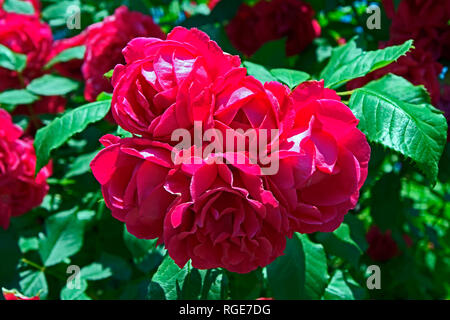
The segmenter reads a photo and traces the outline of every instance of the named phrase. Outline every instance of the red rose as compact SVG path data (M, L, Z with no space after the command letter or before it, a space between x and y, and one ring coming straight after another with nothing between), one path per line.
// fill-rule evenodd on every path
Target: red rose
M115 68L112 81L114 88L112 104L112 113L116 121L121 127L130 132L170 142L170 136L175 129L182 128L191 128L194 121L202 121L208 125L212 124L211 111L214 102L213 95L215 88L215 82L233 69L240 66L240 58L226 54L204 33L196 29L187 30L181 27L175 27L165 40L154 38L137 38L131 41L124 50L126 65L119 65Z
M424 0L402 0L395 12L392 0L385 0L383 2L387 11L388 15L392 20L390 31L390 41L394 44L399 44L409 39L415 39L414 45L432 53L433 58L437 59L442 56L450 59L450 26L448 22L450 18L450 2L447 0L438 0L434 1Z
M286 234L287 220L277 208L278 202L270 191L264 189L263 182L260 176L260 168L255 165L249 165L229 166L213 162L208 164L208 159L200 164L183 164L172 170L165 185L166 189L174 194L180 195L167 214L164 223L164 243L170 255L181 268L191 258L193 267L203 269L222 267L233 272L246 273L270 263L277 257L283 254L286 242Z
M62 74L76 78L82 78L78 69L81 65L82 76L86 82L84 95L86 100L93 102L102 91L108 92L112 92L112 87L109 80L103 75L112 69L118 64L124 63L122 50L127 44L131 40L138 37L154 37L163 39L165 36L162 30L154 23L152 18L138 12L129 11L126 6L122 6L116 9L114 15L105 18L103 22L96 23L90 26L82 33L74 38L56 41L51 57L55 56L62 51L77 46L86 45L86 52L83 61L72 60L66 63L62 63L55 66Z
M19 139L22 134L22 129L12 123L11 116L4 110L0 108L0 226L6 229L9 225L10 218L16 216L22 215L35 207L40 205L44 197L48 191L48 187L46 180L51 174L51 165L46 166L34 177L35 170L36 158L32 139Z
M440 87L438 78L443 66L434 60L430 52L423 51L419 46L412 51L401 57L395 62L383 68L377 70L363 77L355 79L349 82L347 86L350 89L358 88L373 80L380 78L389 73L392 73L405 78L415 85L424 85L431 97L433 105L436 105L440 98Z
M2 290L5 300L40 300L40 298L39 294L35 296L31 297L26 297L16 290L7 290L3 288Z
M251 76L246 76L246 69L240 68L232 71L224 79L220 86L217 86L214 111L214 118L216 125L225 126L228 128L246 130L251 128L270 129L280 129L280 118L281 107L289 93L289 88L277 82L267 82L263 85L260 81Z
M173 165L171 158L171 148L164 144L147 140L134 138L121 139L111 135L106 135L100 140L105 147L92 161L91 166L94 176L102 186L102 191L107 207L112 211L112 215L117 219L125 223L129 232L140 238L150 239L162 236L163 222L167 209L175 197L166 191L163 186L169 170Z
M356 205L359 195L359 190L366 179L370 154L370 148L363 133L356 128L358 121L347 106L343 105L334 91L323 87L323 82L309 81L300 85L291 93L289 111L285 118L286 131L283 133L287 141L280 144L279 156L280 160L280 169L278 174L268 177L271 183L271 187L275 195L286 209L289 214L291 232L295 231L304 233L333 231L342 223L345 214Z
M27 64L26 68L22 73L25 82L41 75L41 69L45 64L51 49L52 43L52 35L50 27L46 24L41 22L38 17L12 13L8 13L0 17L0 43L15 52L27 55ZM12 88L16 88L21 84L16 72L5 69L0 67L0 77L2 80L0 83L0 92Z
M286 49L286 54L289 56L297 54L304 50L316 37L320 35L320 27L318 23L314 18L314 12L310 5L301 1L295 0L276 0L269 2L262 0L252 7L246 4L241 5L236 15L227 26L226 30L232 44L239 50L248 56L253 54L266 42L282 38L287 36Z
M366 235L366 239L369 245L367 253L371 259L375 261L384 262L389 260L396 256L400 254L398 247L396 243L392 237L392 231L387 229L384 233L376 226L372 226Z

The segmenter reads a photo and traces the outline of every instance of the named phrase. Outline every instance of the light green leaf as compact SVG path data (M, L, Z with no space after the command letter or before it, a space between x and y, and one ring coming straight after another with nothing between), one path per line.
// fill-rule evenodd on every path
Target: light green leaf
M26 66L27 56L23 54L17 53L14 52L7 47L1 44L0 45L0 66L9 70L16 71L20 72L24 70Z
M5 0L2 9L7 12L9 12L28 15L33 15L35 12L35 10L32 4L32 3L26 1L16 0Z
M269 71L273 74L272 75L276 77L276 79L283 83L287 85L292 89L301 83L309 79L311 77L308 73L296 70L288 69L278 68L276 69L272 69Z
M24 89L19 89L17 90L8 90L1 93L0 94L0 104L14 105L23 105L30 104L38 100L40 98Z
M34 237L28 238L20 237L19 240L19 246L21 253L25 254L26 253L30 251L38 250L39 246L39 243L38 238Z
M276 79L264 66L254 63L247 61L246 60L243 64L247 69L247 74L253 76L264 84L266 82L272 81L276 81Z
M79 85L78 82L71 79L59 76L53 75L45 75L41 77L33 80L28 84L26 89L35 94L45 96L51 96L64 95L68 93L77 89Z
M93 263L81 269L81 278L84 280L92 280L92 281L105 279L110 277L112 274L112 272L110 268L105 268L102 264L98 263Z
M104 118L109 111L111 104L110 100L96 102L90 103L77 108L66 113L62 116L54 120L48 125L38 130L34 143L37 157L36 172L40 172L38 171L49 162L51 151L61 146L70 138L74 135L84 130L88 124L96 122Z
M80 284L79 288L75 287L73 288L69 288L66 284L63 288L60 293L60 296L61 300L84 300L85 294L84 294L88 287L88 282L83 279L81 279L79 283Z
M388 65L407 53L412 47L413 40L409 40L401 45L388 47L386 48L373 51L364 51L361 49L356 47L355 39L351 39L346 45L335 48L327 65L323 70L320 76L325 82L325 86L332 88L337 87L348 81L365 75L373 71Z
M179 268L171 258L167 254L166 256L154 275L151 282L149 286L149 294L148 292L149 299L154 299L158 300L162 299L171 300L176 300L180 296L184 281L188 273L189 263L184 266L183 268Z
M65 50L61 52L45 65L44 69L46 69L50 68L56 64L63 62L66 62L77 59L77 60L81 60L83 59L85 54L86 48L83 44L82 46L73 47Z
M44 272L37 270L27 270L20 273L20 285L23 295L30 297L36 296L39 292L42 298L46 298L48 291L48 287Z
M424 87L416 87L402 77L389 74L379 80L373 81L363 87L358 89L352 94L349 105L355 115L360 121L358 126L367 136L370 141L380 143L384 146L394 150L413 160L433 185L438 173L438 163L443 151L446 142L447 128L447 123L443 114L429 103L429 98Z
M326 300L354 300L355 298L351 289L346 282L343 275L342 271L337 270L333 276L327 288L323 297Z
M326 256L324 251L322 245L311 242L306 235L295 233L292 239L288 240L284 255L279 257L271 264L267 268L268 282L275 299L317 299L322 296L327 285L329 277L327 270Z
M81 249L83 243L84 223L77 218L77 208L62 212L49 217L46 221L46 236L40 235L39 246L39 253L43 262L46 267L54 265L75 254Z

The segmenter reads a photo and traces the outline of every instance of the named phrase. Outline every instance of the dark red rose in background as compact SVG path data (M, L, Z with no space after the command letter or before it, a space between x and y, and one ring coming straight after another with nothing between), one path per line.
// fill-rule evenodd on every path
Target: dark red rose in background
M358 88L373 80L380 78L389 73L392 73L405 78L415 85L424 85L427 90L430 94L433 104L436 105L440 98L440 87L438 77L442 69L442 65L434 60L431 53L417 47L412 51L401 57L395 62L383 68L377 70L363 77L350 81L347 86L350 89Z
M263 182L260 176L260 168L255 165L228 166L224 164L209 163L203 160L201 164L183 164L171 171L166 184L166 189L174 194L180 195L165 217L164 228L164 243L170 255L179 266L184 266L190 258L194 267L204 269L222 267L233 272L246 273L270 263L277 257L283 254L286 242L287 221L278 208L278 202L270 191L264 189Z
M20 76L17 72L5 69L0 67L0 92L13 89L22 89L34 79L44 74L42 70L48 59L53 40L50 27L46 24L40 21L38 17L27 15L23 15L12 13L7 13L0 17L0 44L4 45L16 53L21 53L27 55L27 66ZM42 97L31 106L19 106L15 109L14 114L24 114L32 116L39 114L47 114L63 112L66 102L63 97L51 96L53 97ZM37 118L32 121L40 121ZM35 125L35 129L39 126Z
M50 27L46 24L40 21L38 17L27 15L23 15L12 13L8 13L0 17L0 43L15 52L27 55L27 64L26 68L22 73L24 82L29 81L34 78L41 75L41 70L45 63L50 52L53 40ZM0 92L8 89L20 87L22 84L16 72L5 69L0 67Z
M31 297L26 297L16 290L10 290L2 289L3 295L6 301L7 300L40 300L40 299L39 295L38 295Z
M309 233L318 231L325 232L330 232L336 229L342 222L346 213L355 206L359 197L359 190L367 177L370 148L364 134L356 128L358 121L348 107L342 103L334 91L323 87L323 81L309 81L300 85L291 93L288 112L284 120L286 128L284 134L287 141L280 144L280 169L277 175L267 177L271 183L271 189L289 214L291 232Z
M397 245L395 241L392 237L392 231L388 230L383 233L377 226L372 226L369 230L366 236L366 239L369 245L367 253L371 259L375 261L384 262L389 260L398 255L400 252Z
M239 50L248 56L250 56L254 53L266 42L287 37L286 48L286 54L289 56L297 54L304 50L316 37L320 35L320 27L318 23L314 18L314 12L311 6L307 3L297 0L274 0L270 2L262 0L252 7L246 4L241 5L236 15L225 28L232 44Z
M226 54L204 33L196 29L187 30L181 27L175 27L165 40L154 38L137 38L131 41L124 50L126 65L119 65L115 68L112 81L114 88L112 104L112 113L116 122L123 128L130 132L154 138L168 142L174 130L180 128L190 129L195 121L201 121L205 123L205 128L212 124L213 93L219 80L223 82L223 77L232 70L240 66L240 58Z
M51 164L43 168L36 177L34 176L35 170L36 158L32 139L19 139L22 134L22 129L12 123L11 116L4 110L0 108L0 226L6 229L9 225L10 218L21 215L27 212L40 204L48 191L48 187L46 180L51 174Z
M106 135L100 140L106 148L101 151L91 163L93 174L102 186L102 191L107 207L112 211L112 215L117 219L125 223L129 232L139 238L151 239L162 236L164 218L168 207L175 197L164 189L164 183L169 170L173 166L171 158L171 148L164 144L142 139L131 138L123 139L110 135Z
M83 77L86 82L84 95L87 101L94 101L102 91L112 92L112 87L109 80L104 77L104 74L112 69L118 64L124 63L122 51L130 40L139 37L152 37L164 39L165 35L158 25L156 25L151 17L137 12L129 11L127 7L122 6L116 9L114 15L105 18L103 22L97 23L88 27L83 33L73 38L56 41L53 49L52 56L54 56L62 51L76 46L85 45L86 51L84 61L71 61L67 63L58 64L56 67L62 74L79 79ZM78 68L81 65L81 75Z
M415 39L414 45L423 49L431 53L435 60L442 56L450 59L450 26L448 22L450 18L450 1L446 0L437 0L433 1L425 0L402 0L398 6L397 10L394 9L394 5L392 0L385 0L383 1L388 17L392 19L390 31L390 41L394 44L399 44L409 39Z

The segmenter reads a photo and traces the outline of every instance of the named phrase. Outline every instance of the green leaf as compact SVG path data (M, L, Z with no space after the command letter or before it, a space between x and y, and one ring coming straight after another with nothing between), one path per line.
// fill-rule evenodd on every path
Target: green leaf
M266 42L251 56L250 60L255 63L263 65L269 68L283 67L289 64L288 59L285 52L286 44L286 37L283 38Z
M108 79L111 79L113 75L114 69L111 69L111 70L104 74L104 77Z
M351 237L350 233L350 229L348 225L343 223L336 230L331 233L317 233L317 240L324 245L326 252L342 258L348 261L352 266L357 267L358 265L359 259L363 252Z
M32 4L32 3L26 1L16 0L5 0L2 9L7 12L11 12L21 14L29 15L33 15L35 12L35 10Z
M164 254L162 247L156 247L156 239L151 240L139 239L134 236L127 231L125 226L124 231L124 241L126 246L129 250L133 257L133 261L138 269L145 273L148 273L154 270L161 262L163 258Z
M337 87L348 81L365 75L373 71L388 65L407 53L412 47L413 40L409 40L401 45L388 47L386 48L373 51L364 51L361 49L356 47L355 39L351 39L346 45L335 48L327 65L323 70L320 76L321 79L324 79L326 86L332 88Z
M371 191L370 205L371 215L375 224L383 230L400 228L402 224L404 213L403 206L401 200L401 183L400 176L394 173L390 173L384 175L376 182Z
M86 173L90 171L90 164L94 157L98 154L99 150L94 151L94 152L78 156L74 161L69 164L69 167L67 172L65 176L65 178L69 178L81 175Z
M81 278L80 282L80 286L81 287L77 288L76 287L72 288L67 287L67 283L61 291L60 296L61 300L84 300L85 295L84 294L88 287L88 282Z
M333 276L329 284L326 289L325 293L323 297L326 300L354 300L355 298L351 289L345 280L342 271L337 270Z
M276 81L276 79L264 66L254 63L247 61L243 62L243 64L247 69L247 74L253 76L264 84L266 82L272 81Z
M92 281L105 279L111 277L112 273L111 269L107 267L105 268L102 264L98 263L93 263L81 269L81 278L84 280L92 280Z
M83 59L85 54L86 48L83 44L82 46L78 46L67 49L61 52L57 55L45 65L44 69L46 69L50 68L56 64L63 62L67 62L73 60L81 60Z
M54 120L47 126L38 130L34 143L37 157L36 168L36 173L49 162L51 151L61 146L70 138L74 135L84 130L88 124L96 122L104 118L109 111L111 104L111 100L106 100L87 104L70 111L66 113L62 116Z
M17 90L8 90L1 93L0 94L0 104L15 105L23 105L30 104L38 100L40 98L24 89L19 89Z
M446 142L447 123L443 114L429 103L429 97L425 89L420 86L416 87L402 77L389 74L379 80L373 81L363 87L358 89L352 94L349 105L355 115L360 121L358 126L367 136L370 141L380 143L384 146L394 150L413 160L433 185L438 175L438 164Z
M301 83L309 79L310 75L307 73L301 71L289 69L279 68L275 68L277 69L272 69L269 71L273 74L272 75L276 77L276 79L283 83L287 85L292 89Z
M77 208L62 212L51 216L47 219L45 224L46 228L46 236L40 235L39 248L39 253L43 262L46 267L55 265L61 262L65 259L77 253L81 248L83 243L84 223L77 218Z
M230 294L230 298L234 300L252 300L257 298L261 296L261 292L263 288L264 279L261 267L251 272L243 274L233 273L229 272L228 275Z
M17 53L14 52L7 47L1 44L0 45L0 66L9 70L16 71L20 72L24 70L26 66L27 56L23 54Z
M28 238L20 237L19 239L19 243L18 243L21 253L25 254L26 253L30 251L38 250L39 246L39 242L38 238L34 237Z
M291 240L289 239L283 256L278 257L274 262L267 267L268 282L275 299L317 299L322 296L327 285L329 277L327 270L326 256L324 251L322 245L311 242L306 235L295 233Z
M48 287L44 272L37 270L27 270L20 273L21 280L20 281L20 285L23 295L30 297L36 296L39 292L41 297L46 297L48 292Z
M184 281L188 272L189 264L186 264L183 268L179 268L171 258L167 254L166 256L156 272L153 276L152 280L149 286L149 294L148 292L149 299L157 299L176 300L180 296L181 290L183 286Z
M77 89L79 85L78 82L71 79L59 76L53 75L45 75L41 77L33 80L28 84L26 89L35 94L45 96L51 96L64 95L68 93Z

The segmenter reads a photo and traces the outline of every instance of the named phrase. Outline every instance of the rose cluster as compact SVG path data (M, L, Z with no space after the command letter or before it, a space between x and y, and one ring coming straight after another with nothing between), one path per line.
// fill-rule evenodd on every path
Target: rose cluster
M204 33L198 30L175 27L164 40L157 38L138 38L131 40L123 51L125 64L115 66L112 81L113 88L112 115L117 123L133 135L127 139L106 134L100 141L105 147L91 162L92 171L101 186L105 202L115 218L125 223L129 232L139 238L148 239L158 238L158 243L164 244L169 254L181 268L190 259L194 267L202 269L222 267L234 272L245 273L268 264L283 253L287 239L295 232L308 233L318 231L331 232L341 224L346 213L356 205L360 189L366 178L370 151L365 136L356 128L358 121L333 90L324 88L323 81L311 81L301 84L293 91L278 82L262 83L248 75L239 58L226 53ZM264 165L257 161L250 161L251 154L245 149L223 151L222 145L204 157L194 151L207 149L208 143L196 144L190 149L179 150L172 138L173 131L180 129L193 133L199 123L205 129L214 129L220 132L231 131L239 135L248 130L277 132L269 138L265 152L280 161L278 170L269 175L263 173Z
M423 0L402 0L396 9L392 0L383 0L383 4L388 17L392 22L390 29L390 40L379 44L380 48L400 44L410 39L414 39L414 49L393 63L366 76L350 82L348 86L350 89L359 87L372 80L380 78L388 73L392 73L403 77L416 85L424 85L431 97L433 105L445 110L449 108L448 101L445 97L446 90L439 82L439 76L444 67L439 63L439 59L449 59L450 45L450 26L448 22L450 18L450 2L446 0L427 1Z
M23 133L21 128L13 124L11 117L5 110L0 109L0 226L6 229L9 225L11 217L19 216L27 212L40 204L48 191L48 187L46 180L51 174L51 164L47 165L35 176L35 172L36 158L33 146L33 140L29 138L21 138Z
M0 2L0 44L5 46L14 52L27 55L27 62L26 69L20 73L0 67L0 91L24 88L33 80L49 72L55 71L61 75L85 82L85 98L89 101L95 101L97 95L103 91L112 92L112 88L108 79L103 76L117 64L124 62L121 51L132 38L143 36L164 38L165 36L161 29L153 22L152 18L141 13L129 11L126 6L118 7L113 15L108 17L103 21L90 26L80 34L71 38L54 41L50 27L39 19L40 14L39 10L40 4L38 0L31 1L35 9L35 14L31 15L8 12L2 9L4 3ZM64 111L66 100L58 95L49 97L42 97L30 107L20 106L15 109L15 114L27 114L31 116L34 123L40 120L35 115L45 113L58 113ZM86 49L83 60L76 59L55 64L51 70L45 70L44 66L52 59L65 50L84 45Z
M291 56L297 54L304 50L314 39L320 35L321 29L319 23L314 18L315 13L310 4L299 0L274 0L269 2L265 0L261 0L253 6L243 4L240 6L236 15L226 27L227 34L232 44L239 50L248 56L253 55L261 46L267 42L287 37L286 48L286 55Z

